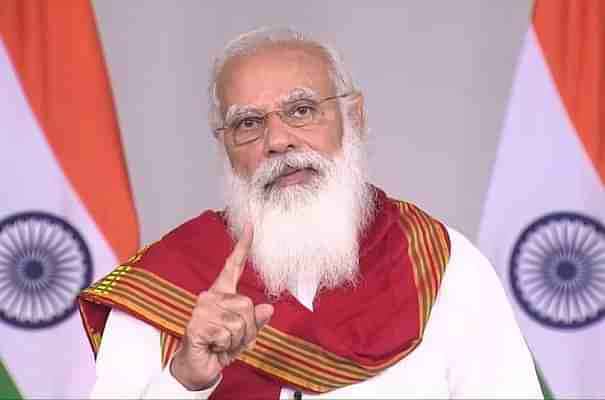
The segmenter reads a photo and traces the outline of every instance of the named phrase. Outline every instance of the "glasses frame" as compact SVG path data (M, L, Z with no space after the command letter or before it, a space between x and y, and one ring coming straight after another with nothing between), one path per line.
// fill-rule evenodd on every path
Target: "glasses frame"
M265 113L261 116L255 117L262 120L264 128L263 132L257 137L245 141L240 143L236 143L234 142L236 146L241 146L246 144L251 143L261 138L266 134L267 128L267 120L271 114L277 114L282 122L289 126L293 128L300 128L311 124L308 123L300 125L293 125L288 122L287 121L284 116L285 110L281 109L276 109ZM324 114L321 108L322 104L328 101L337 99L341 98L345 98L353 94L352 92L348 93L337 95L327 97L317 102L317 106L320 113L320 117L323 118ZM226 134L234 130L228 126L223 126L214 130L216 138L221 132Z

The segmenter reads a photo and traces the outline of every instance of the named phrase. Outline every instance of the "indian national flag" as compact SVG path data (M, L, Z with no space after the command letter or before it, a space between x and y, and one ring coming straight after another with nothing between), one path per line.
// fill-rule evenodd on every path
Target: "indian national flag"
M110 89L91 8L87 0L0 0L0 359L7 375L0 372L0 399L19 395L25 398L87 398L94 379L94 364L74 301L79 291L104 274L134 251L138 244L138 231Z
M479 246L495 265L516 309L516 315L538 365L555 398L605 398L605 0L536 0L531 26L526 37L512 90L508 113L502 134L479 235Z

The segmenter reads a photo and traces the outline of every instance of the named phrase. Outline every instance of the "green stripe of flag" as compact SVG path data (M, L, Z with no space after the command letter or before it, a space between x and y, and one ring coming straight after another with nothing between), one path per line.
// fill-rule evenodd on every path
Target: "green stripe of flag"
M549 387L541 370L536 365L536 370L539 380L543 395L545 400L555 400L555 399Z
M0 361L0 399L4 400L13 399L21 399L21 397L7 370L4 367L3 363Z

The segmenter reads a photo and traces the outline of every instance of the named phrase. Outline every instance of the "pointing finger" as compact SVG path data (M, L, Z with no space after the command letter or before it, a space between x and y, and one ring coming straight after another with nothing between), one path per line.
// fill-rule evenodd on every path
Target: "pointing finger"
M232 252L227 259L224 266L212 286L211 289L228 293L236 293L237 285L243 271L248 254L252 244L253 236L252 226L250 224L246 224L242 234L235 246Z

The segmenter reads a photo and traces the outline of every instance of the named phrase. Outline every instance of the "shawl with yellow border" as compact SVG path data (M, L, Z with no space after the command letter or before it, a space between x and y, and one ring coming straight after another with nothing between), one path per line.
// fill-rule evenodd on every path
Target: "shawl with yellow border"
M450 242L446 227L412 204L387 198L383 192L376 188L376 212L373 222L361 238L359 260L359 283L355 286L322 291L314 300L314 310L310 311L288 293L273 301L274 313L269 324L259 332L255 348L240 355L238 359L223 371L223 379L210 398L278 398L281 387L285 385L312 392L322 393L369 379L405 357L419 345L450 254ZM209 211L180 226L81 293L79 300L81 315L94 352L98 352L108 313L113 306L161 330L162 361L164 366L176 348L191 315L198 293L208 289L217 276L234 245L221 214ZM268 302L264 289L253 268L247 263L238 286L238 293L250 297L255 304Z

